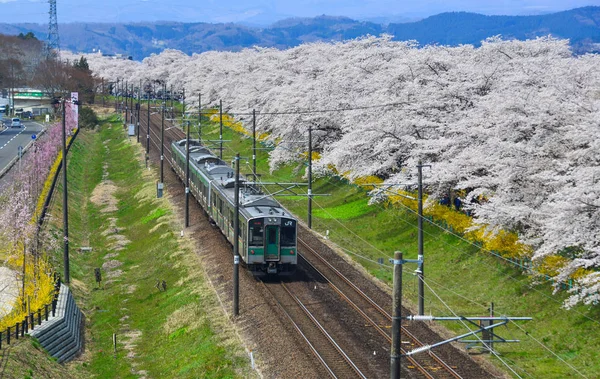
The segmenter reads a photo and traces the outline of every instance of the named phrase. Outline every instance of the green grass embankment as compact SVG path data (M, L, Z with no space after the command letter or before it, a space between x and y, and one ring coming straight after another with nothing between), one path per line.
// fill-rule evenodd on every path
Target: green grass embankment
M180 225L167 198L156 199L154 171L143 169L142 149L133 139L128 140L122 127L113 118L110 123L104 122L97 132L82 130L69 155L69 221L72 288L79 305L87 317L86 350L82 358L70 364L72 372L83 372L99 378L133 378L142 376L156 378L213 378L254 377L240 340L218 304L218 300L206 280L192 242L179 236ZM52 212L58 234L62 224L62 201L55 200ZM94 275L94 268L101 268L103 284L98 288ZM54 259L58 268L62 266L61 250ZM92 246L92 252L78 251L82 246ZM113 333L117 339L116 353L113 346ZM61 199L62 188L58 188L57 199ZM155 285L166 283L166 290Z
M510 370L496 357L489 358L496 366L515 377L513 370L521 377L543 378L600 377L600 306L578 306L568 311L560 307L566 296L564 292L553 294L548 282L535 283L519 270L460 238L425 221L424 235L425 275L427 283L425 294L425 313L440 316L489 316L488 308L493 301L496 315L531 316L534 321L520 322L496 329L497 334L507 339L520 339L520 343L495 344L501 359L509 365ZM338 245L353 259L362 265L374 276L391 284L392 274L391 267L387 262L396 250L404 252L406 258L417 259L417 217L407 209L368 205L367 191L337 178L322 178L314 180L313 193L330 195L315 197L313 203L313 229L324 236L328 230L330 240ZM284 167L269 175L267 151L261 149L258 153L258 171L264 182L306 182L301 177L305 171L304 166ZM229 162L238 151L243 157L252 157L251 141L225 128L223 139L232 141L225 144L224 159ZM404 268L404 300L416 309L418 285L414 272L416 265L407 263ZM282 196L277 199L303 220L307 220L307 198L300 196ZM218 125L205 124L202 131L203 138L214 141L219 138ZM463 334L469 330L460 322L445 322L441 324L450 330L450 335ZM251 174L252 162L242 159L241 173ZM385 265L376 264L378 258L384 258ZM294 190L306 192L306 186Z

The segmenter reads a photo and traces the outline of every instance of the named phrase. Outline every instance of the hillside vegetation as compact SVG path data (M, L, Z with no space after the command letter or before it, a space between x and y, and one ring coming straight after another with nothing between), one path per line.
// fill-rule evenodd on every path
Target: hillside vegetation
M224 378L239 377L250 378L255 377L239 338L220 305L210 284L206 281L194 243L178 235L183 226L168 198L155 199L155 173L143 167L142 148L126 137L121 120L114 117L108 121L104 120L96 131L81 131L69 154L69 211L71 287L79 306L86 316L86 338L84 355L68 365L70 372L101 378ZM51 230L59 233L62 226L62 201L56 201L52 210ZM54 258L55 267L62 271L62 250L58 249ZM94 271L100 269L103 281L96 283ZM80 246L92 246L92 251L80 251ZM117 346L113 346L113 335L117 335Z

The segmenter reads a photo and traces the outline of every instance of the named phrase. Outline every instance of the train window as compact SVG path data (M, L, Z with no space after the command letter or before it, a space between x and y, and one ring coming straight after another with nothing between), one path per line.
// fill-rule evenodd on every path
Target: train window
M264 233L263 228L263 219L254 219L249 222L250 226L249 233L250 245L255 246L262 246L264 241L263 236Z
M262 246L263 244L263 230L262 226L258 226L254 227L250 228L251 239L250 244L254 246Z
M234 212L230 210L229 213L230 225L233 229L234 225Z
M282 223L281 230L281 245L291 247L296 245L296 220L286 220L284 219Z
M267 244L271 245L272 244L276 244L277 242L277 229L274 227L270 227L269 229L268 227Z

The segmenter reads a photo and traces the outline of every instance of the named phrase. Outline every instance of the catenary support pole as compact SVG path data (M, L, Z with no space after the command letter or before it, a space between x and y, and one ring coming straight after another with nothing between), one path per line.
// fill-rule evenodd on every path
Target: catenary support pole
M63 241L64 245L63 251L64 269L64 280L65 284L70 284L69 253L69 242L68 219L68 202L67 179L67 161L66 138L66 109L65 111L66 103L64 99L62 101L63 110L62 108L62 159L63 181L63 217L64 237Z
M128 95L129 89L128 85L128 81L125 81L125 90L124 95L125 107L125 111L124 124L127 124L128 120L129 102Z
M312 229L312 125L309 125L308 142L308 216L307 225L309 229Z
M202 127L201 122L202 124L201 118L202 114L201 109L201 94L199 91L198 96L198 139L200 144L202 144L202 139L201 141L202 135Z
M185 119L185 88L183 88L182 93L182 120Z
M161 105L161 139L160 146L161 144L160 151L160 180L161 186L164 181L164 170L163 172L164 166L164 130L165 112L164 101Z
M239 166L240 156L237 152L235 159L235 173L234 196L235 209L234 224L234 268L233 279L234 283L233 306L233 312L234 316L239 316L239 265L240 261L239 248L239 182L240 168Z
M133 105L134 101L134 86L133 82L131 86L130 101L130 124L133 124L134 116L134 109Z
M105 95L104 82L104 78L101 79L102 96L102 106L104 109L105 105Z
M220 130L219 139L220 141L219 156L221 160L223 156L223 117L222 100L220 100L219 107Z
M394 253L393 289L392 330L392 339L390 357L391 358L390 369L391 379L399 379L401 376L401 317L402 295L402 267L403 253L398 251Z
M190 176L190 166L189 162L190 158L190 123L191 122L187 121L186 147L186 167L185 200L185 227L189 227L189 208Z
M146 163L146 167L148 167L149 156L150 142L150 93L148 94L147 109L147 131L146 152L146 158L145 156Z
M137 126L136 130L137 132L137 141L139 144L140 140L140 120L141 102L142 82L140 78L140 81L138 89L137 109L136 118L136 122Z
M418 315L424 315L424 260L423 237L423 195L422 172L423 165L421 159L418 162L418 232L418 258L421 262L419 263L417 272L418 274L418 295L419 299L418 304Z
M114 87L113 88L114 92L115 104L115 112L118 112L118 85L119 79L117 79L117 81Z
M256 113L254 108L252 112L253 116L252 130L253 142L253 153L252 157L253 161L253 178L255 182L257 181L257 177L256 158Z

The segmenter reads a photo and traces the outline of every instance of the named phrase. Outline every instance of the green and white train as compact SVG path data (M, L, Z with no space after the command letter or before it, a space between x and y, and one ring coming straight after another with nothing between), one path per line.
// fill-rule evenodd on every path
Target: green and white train
M240 177L239 187L240 191L239 232L239 253L246 266L254 275L275 274L284 275L294 273L297 263L297 219L271 197L261 192L256 185ZM234 197L235 171L196 140L190 140L189 165L190 191L209 216L232 245L234 241L234 222L235 208ZM186 176L186 139L171 143L173 167L179 177L184 181Z

